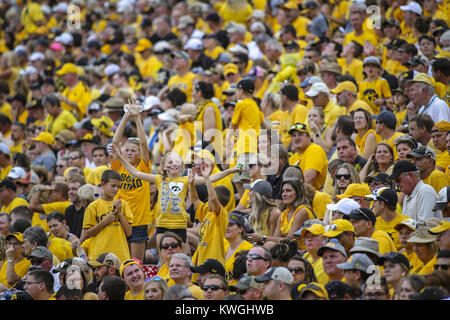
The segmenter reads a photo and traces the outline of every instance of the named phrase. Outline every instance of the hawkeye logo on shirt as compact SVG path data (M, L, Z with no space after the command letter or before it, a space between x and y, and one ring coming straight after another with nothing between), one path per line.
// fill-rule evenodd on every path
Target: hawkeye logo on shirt
M369 101L372 102L377 99L379 98L379 97L376 91L372 89L368 89L363 92L364 97L365 95Z
M141 179L133 177L133 176L122 173L121 176L121 183L120 188L126 190L131 190L136 189L142 187L142 183Z

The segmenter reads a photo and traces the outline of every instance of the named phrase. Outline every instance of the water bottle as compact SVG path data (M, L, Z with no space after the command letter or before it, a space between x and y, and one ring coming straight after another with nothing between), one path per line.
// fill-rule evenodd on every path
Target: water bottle
M81 246L76 249L76 250L78 257L82 258L83 259L87 260L87 258L88 258L86 253L84 249Z

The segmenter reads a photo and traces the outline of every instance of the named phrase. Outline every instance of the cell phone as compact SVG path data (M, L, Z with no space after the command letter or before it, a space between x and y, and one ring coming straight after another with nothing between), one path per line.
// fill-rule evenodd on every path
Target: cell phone
M190 168L188 168L187 171L187 175L190 176L191 174L192 169Z

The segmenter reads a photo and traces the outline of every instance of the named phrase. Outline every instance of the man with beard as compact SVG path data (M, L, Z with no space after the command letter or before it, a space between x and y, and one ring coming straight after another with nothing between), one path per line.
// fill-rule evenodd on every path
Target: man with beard
M100 285L106 276L118 276L121 264L120 261L116 255L112 253L104 253L99 255L97 259L93 261L88 261L89 266L91 266L94 270L93 275L94 273L94 280L87 286L87 291L98 293Z

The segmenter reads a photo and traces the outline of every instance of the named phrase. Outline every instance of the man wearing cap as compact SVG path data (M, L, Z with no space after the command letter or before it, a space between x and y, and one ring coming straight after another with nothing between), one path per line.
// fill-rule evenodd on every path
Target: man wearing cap
M202 39L204 35L204 32L200 30L196 29L196 22L191 16L187 15L180 17L177 28L183 42L188 44L189 40L196 39Z
M304 176L304 182L310 184L318 191L324 184L327 173L328 160L324 150L318 145L312 142L309 130L304 123L295 123L290 129L288 133L292 136L291 149L296 152L290 157L289 162L290 165L296 165L301 168Z
M410 97L415 106L419 107L418 113L425 113L431 116L432 120L436 123L440 121L450 121L450 110L447 103L443 100L438 97L435 93L435 86L434 81L431 77L424 73L418 73L411 82L409 89Z
M6 178L12 168L10 152L10 148L3 142L0 142L0 179L2 179Z
M45 120L46 130L54 136L55 136L62 130L66 129L70 129L78 122L76 117L70 111L61 109L61 105L60 100L56 94L50 94L42 99L42 104L47 112L47 116Z
M325 226L325 231L322 236L329 238L328 240L336 241L345 249L346 255L354 245L355 239L355 229L346 216L345 215L342 219L338 219L334 220L327 226Z
M262 287L263 295L266 299L271 300L292 300L291 294L290 294L294 279L290 271L287 268L279 266L281 267L273 267L267 270L264 275L255 277L254 280L259 283L263 283Z
M15 208L22 205L28 206L28 202L22 198L17 196L17 186L11 179L5 179L0 182L0 203L2 206L0 212L4 212L9 213Z
M384 231L389 234L392 238L396 248L396 252L400 250L402 246L399 240L399 236L398 231L394 228L402 221L409 218L409 217L402 214L396 212L398 201L398 197L396 191L387 187L383 187L372 191L374 192L366 197L370 198L374 200L372 206L373 211L376 217L375 230L380 230Z
M37 137L31 139L34 143L38 152L39 156L34 159L32 163L33 166L41 165L47 168L48 174L48 178L50 182L53 176L56 164L56 158L51 147L54 142L54 137L49 133L44 131L39 133Z
M239 280L236 284L230 286L230 290L234 291L241 296L246 300L262 300L263 296L262 288L262 284L255 281L253 275L244 274Z
M196 281L196 284L202 288L203 288L205 280L211 275L213 274L217 274L225 278L225 269L222 263L215 259L207 259L204 263L199 266L195 267L195 266L190 267L191 271L198 274Z
M417 228L411 235L407 242L413 244L413 249L419 259L419 264L412 268L410 273L414 274L425 275L429 274L434 271L434 266L437 262L438 245L437 247L436 242L436 235L430 233L427 226L423 225Z
M450 250L450 222L446 220L441 220L439 225L428 229L429 233L430 233L436 236L440 251L446 250ZM437 206L440 207L442 206Z
M342 114L341 109L331 101L330 96L330 92L326 84L322 82L323 83L314 83L311 88L304 94L312 100L314 107L318 107L322 108L325 115L325 123L324 125L328 127L332 127L338 116Z
M320 69L320 73L324 83L325 83L330 91L336 88L338 83L335 79L342 74L342 67L336 62L330 62L325 64L321 64Z
M431 185L437 193L443 188L450 185L450 176L441 171L436 168L436 157L434 149L427 146L423 146L413 150L413 152L406 155L406 157L412 159L412 161L418 168L420 173L420 177L422 181L426 184Z
M223 70L223 74L225 77L226 83L227 81L230 86L233 85L237 85L237 84L241 78L241 73L240 75L239 70L236 64L232 63L228 63L224 65ZM228 89L224 91L231 91Z
M416 53L410 52L409 48L402 47L408 43L404 40L399 38L394 38L388 43L384 45L386 49L386 57L387 61L385 63L385 70L389 73L393 75L399 76L403 72L408 71L407 63L411 57Z
M62 93L58 94L58 97L61 101L61 106L63 110L75 111L80 119L84 118L87 110L88 105L92 99L91 96L90 89L83 84L83 82L78 79L78 69L73 63L67 63L62 66L62 68L56 72L56 75L62 77L63 82L66 87Z
M289 132L291 126L297 122L302 123L306 123L308 110L304 105L300 104L298 100L299 92L296 86L289 84L287 84L282 87L280 91L281 99L281 108L283 112L282 116L280 120L279 133L281 137L281 142L287 147L289 147L292 138Z
M388 178L394 181L400 190L402 192L406 195L403 201L402 212L405 215L421 223L427 219L433 217L441 218L443 214L439 211L433 211L437 197L436 191L429 185L424 183L420 178L420 172L416 165L406 160L400 160L394 165L393 174Z
M446 146L446 136L448 131L450 131L450 122L444 121L440 121L435 123L432 129L432 139L433 143L436 153L436 169L440 170L444 172L446 168L450 165L450 155L447 151Z
M348 115L357 110L361 108L368 111L371 114L372 110L368 104L358 98L358 92L356 86L353 82L349 81L343 81L338 84L334 89L330 90L330 92L336 95L337 101L339 106L345 108L345 112L342 113Z
M325 272L328 277L327 283L333 280L338 280L342 281L344 274L343 270L337 267L338 264L345 263L347 259L347 254L345 248L340 244L338 240L334 239L330 239L326 241L318 251L318 255L322 257L322 261L323 267Z
M336 203L331 203L326 206L327 210L326 218L324 218L324 222L327 223L331 223L331 221L333 221L337 219L343 219L345 215L348 215L354 209L360 208L360 204L356 201L354 199L348 198L342 198Z
M190 71L190 57L188 53L184 51L178 51L173 54L173 68L177 73L171 77L168 82L169 89L178 88L186 94L187 98L187 102L192 102L192 90L194 83L198 81L199 79L197 75Z
M102 281L106 276L110 275L119 276L119 274L121 263L117 256L112 253L104 253L99 255L96 260L90 261L87 262L89 266L93 268L94 280L88 285L87 289L91 292L98 293L100 285Z
M31 261L31 265L40 267L45 270L50 272L54 279L53 291L56 292L61 286L59 279L59 271L55 269L54 263L54 257L52 252L47 248L43 246L36 246L28 257L26 258Z
M415 22L418 18L422 16L423 11L421 5L414 1L412 1L405 5L401 5L400 8L403 12L404 17L402 22L401 20L401 29L405 40L409 43L416 43L417 41L414 35L413 30Z
M361 289L361 293L363 290L363 286L366 281L373 270L370 270L371 266L374 265L372 261L366 254L362 253L355 253L350 256L345 263L339 264L338 263L337 268L344 270L345 284L346 282L349 286Z
M323 269L322 259L317 253L318 249L321 247L324 240L323 234L325 233L325 229L322 223L319 222L320 220L307 227L305 223L300 230L295 233L295 235L299 235L305 244L306 251L303 255L303 258L307 260L312 266L318 282L325 285L328 281L328 278Z
M354 227L355 229L355 233L357 237L369 237L374 239L379 242L379 251L382 255L387 252L396 251L395 245L388 233L382 230L376 230L375 227L376 221L376 217L374 213L369 209L365 208L360 208L352 211L347 217Z
M24 259L22 245L23 241L23 237L21 233L15 232L16 233L11 233L5 237L6 243L6 258L2 265L0 269L0 290L5 290L14 286L15 283L21 280L21 279L27 272L30 265L30 260Z
M379 142L386 142L391 146L394 151L394 159L397 160L398 156L395 145L394 144L394 140L399 136L404 134L396 130L397 124L397 119L395 115L392 111L387 110L382 112L377 116L373 116L376 120L376 124L375 129L376 133L383 139Z

